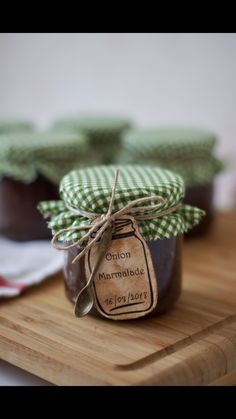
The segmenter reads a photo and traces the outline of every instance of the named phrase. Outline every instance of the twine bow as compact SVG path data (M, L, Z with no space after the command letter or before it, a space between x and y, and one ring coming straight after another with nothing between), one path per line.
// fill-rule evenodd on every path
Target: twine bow
M82 215L92 219L93 220L90 225L78 226L74 226L64 229L62 229L55 234L51 242L54 247L59 250L68 250L75 247L79 248L81 244L93 234L96 235L73 260L72 263L74 263L83 257L95 244L101 237L107 228L117 220L121 215L139 212L141 214L135 215L135 220L149 220L156 219L173 212L179 208L180 204L162 211L154 212L164 206L167 200L161 196L157 195L150 196L136 199L124 206L123 208L112 214L112 210L115 197L115 192L117 185L119 173L118 168L115 174L115 178L108 210L106 214L100 214L83 211L67 206L71 211L78 215ZM79 231L80 230L89 230L79 240L69 245L64 245L57 241L59 236L67 232ZM135 205L144 203L150 201L160 201L154 205L134 207ZM147 213L148 211L152 212Z

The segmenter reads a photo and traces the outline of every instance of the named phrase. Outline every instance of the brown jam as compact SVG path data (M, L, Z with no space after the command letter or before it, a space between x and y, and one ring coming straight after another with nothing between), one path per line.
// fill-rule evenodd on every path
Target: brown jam
M1 234L10 239L18 241L25 241L41 239L46 239L51 237L51 233L47 226L45 221L37 208L38 202L46 200L54 200L58 199L58 187L42 176L40 176L33 182L28 184L10 179L5 177L0 180L0 234Z
M154 268L156 272L158 293L158 302L156 308L148 315L144 317L161 314L172 308L179 297L181 292L182 266L182 236L178 236L167 239L150 242L146 242L151 253ZM69 251L65 252L64 274L65 280L65 288L66 294L69 300L74 303L79 291L85 286L86 282L84 260L84 256L76 263L72 264L72 261L81 250L72 247ZM105 318L98 311L94 305L90 313L95 316Z
M201 222L186 234L186 237L193 237L203 235L207 233L212 227L214 211L213 206L213 199L214 187L213 182L205 185L199 185L186 188L186 192L184 202L187 204L198 207L206 212L206 215L202 218Z

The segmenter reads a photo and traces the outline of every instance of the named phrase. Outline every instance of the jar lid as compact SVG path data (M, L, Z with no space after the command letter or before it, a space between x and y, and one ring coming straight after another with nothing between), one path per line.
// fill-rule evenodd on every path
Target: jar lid
M14 120L0 120L0 135L4 134L22 132L29 131L33 131L33 129L34 127L32 123L28 121Z
M211 155L208 159L200 161L192 162L191 164L187 163L180 163L182 162L172 164L168 164L163 162L162 166L170 169L182 176L185 182L185 186L188 187L199 185L203 185L213 181L216 175L224 169L225 165L221 160Z
M169 128L145 129L141 130L131 130L123 135L122 140L122 144L125 150L133 155L137 155L164 158L168 160L182 157L183 158L191 158L204 157L211 154L216 142L216 138L215 135L209 132L192 128L171 127Z
M110 141L115 140L120 134L131 126L131 123L127 119L118 117L110 116L90 115L84 116L78 116L63 118L55 122L53 126L54 129L65 130L74 130L85 134L92 140L96 140L100 142L109 140Z
M174 171L183 177L186 186L191 186L201 184L205 184L212 181L217 173L223 169L224 165L220 160L213 155L213 149L216 143L216 137L212 133L198 129L188 128L161 128L149 130L131 130L122 136L122 150L118 155L118 162L124 164L133 163L152 164L161 166Z
M149 201L141 205L149 207L158 203L152 198L155 194L162 197L164 202L161 208L162 211L179 206L172 212L159 218L157 218L139 221L140 230L146 240L155 240L158 238L167 238L187 231L197 224L204 213L203 211L198 209L181 203L185 191L183 179L170 171L155 167L134 165L120 166L111 165L109 166L96 166L71 172L62 179L60 186L61 201L42 202L39 206L40 211L47 217L52 217L49 226L53 231L53 233L65 228L87 225L90 223L88 213L98 216L107 213L109 206L116 170L119 169L119 177L115 192L115 198L112 210L113 213L117 211L138 198L150 197ZM80 238L82 233L80 230L65 232L59 239L68 242ZM133 212L134 217L139 215Z
M5 135L1 135L0 142L0 176L4 176L28 183L34 181L39 173L55 183L59 183L60 179L70 170L79 167L81 162L85 164L85 155L87 148L87 138L81 134L70 133L46 132L30 132Z

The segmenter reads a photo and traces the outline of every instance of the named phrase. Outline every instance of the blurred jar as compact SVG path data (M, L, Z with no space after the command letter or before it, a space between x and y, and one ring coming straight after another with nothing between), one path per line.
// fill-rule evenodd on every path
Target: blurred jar
M4 134L19 133L23 132L32 131L34 130L34 124L28 121L18 120L14 120L10 119L2 120L0 118L0 135Z
M53 130L66 131L81 133L87 136L89 140L89 153L92 163L101 164L107 164L112 163L115 161L117 154L120 150L121 144L121 137L131 126L131 122L127 119L116 116L102 115L91 115L93 114L85 116L77 116L59 119L52 127Z
M214 196L214 182L215 176L223 169L223 164L219 159L214 156L214 150L217 140L214 134L199 129L174 127L165 127L164 128L137 130L132 130L124 134L122 138L122 150L117 159L118 163L133 163L157 165L169 169L183 177L186 187L185 203L198 207L206 211L206 215L198 226L194 227L187 235L192 236L204 234L208 232L212 226L214 210L213 208Z
M45 221L37 209L37 204L43 200L48 200L53 201L59 198L58 186L61 179L68 171L84 166L86 159L87 138L81 134L46 132L24 132L26 133L9 134L0 136L0 233L8 238L21 241L41 239L45 239L51 237L50 229L48 229Z

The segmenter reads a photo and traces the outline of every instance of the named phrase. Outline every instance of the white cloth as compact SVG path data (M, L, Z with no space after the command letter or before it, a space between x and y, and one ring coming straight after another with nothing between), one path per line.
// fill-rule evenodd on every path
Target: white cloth
M63 265L63 253L54 249L51 245L50 241L46 240L40 241L20 242L16 242L0 237L0 297L13 297L18 295L27 288L35 284L39 283L60 270Z

